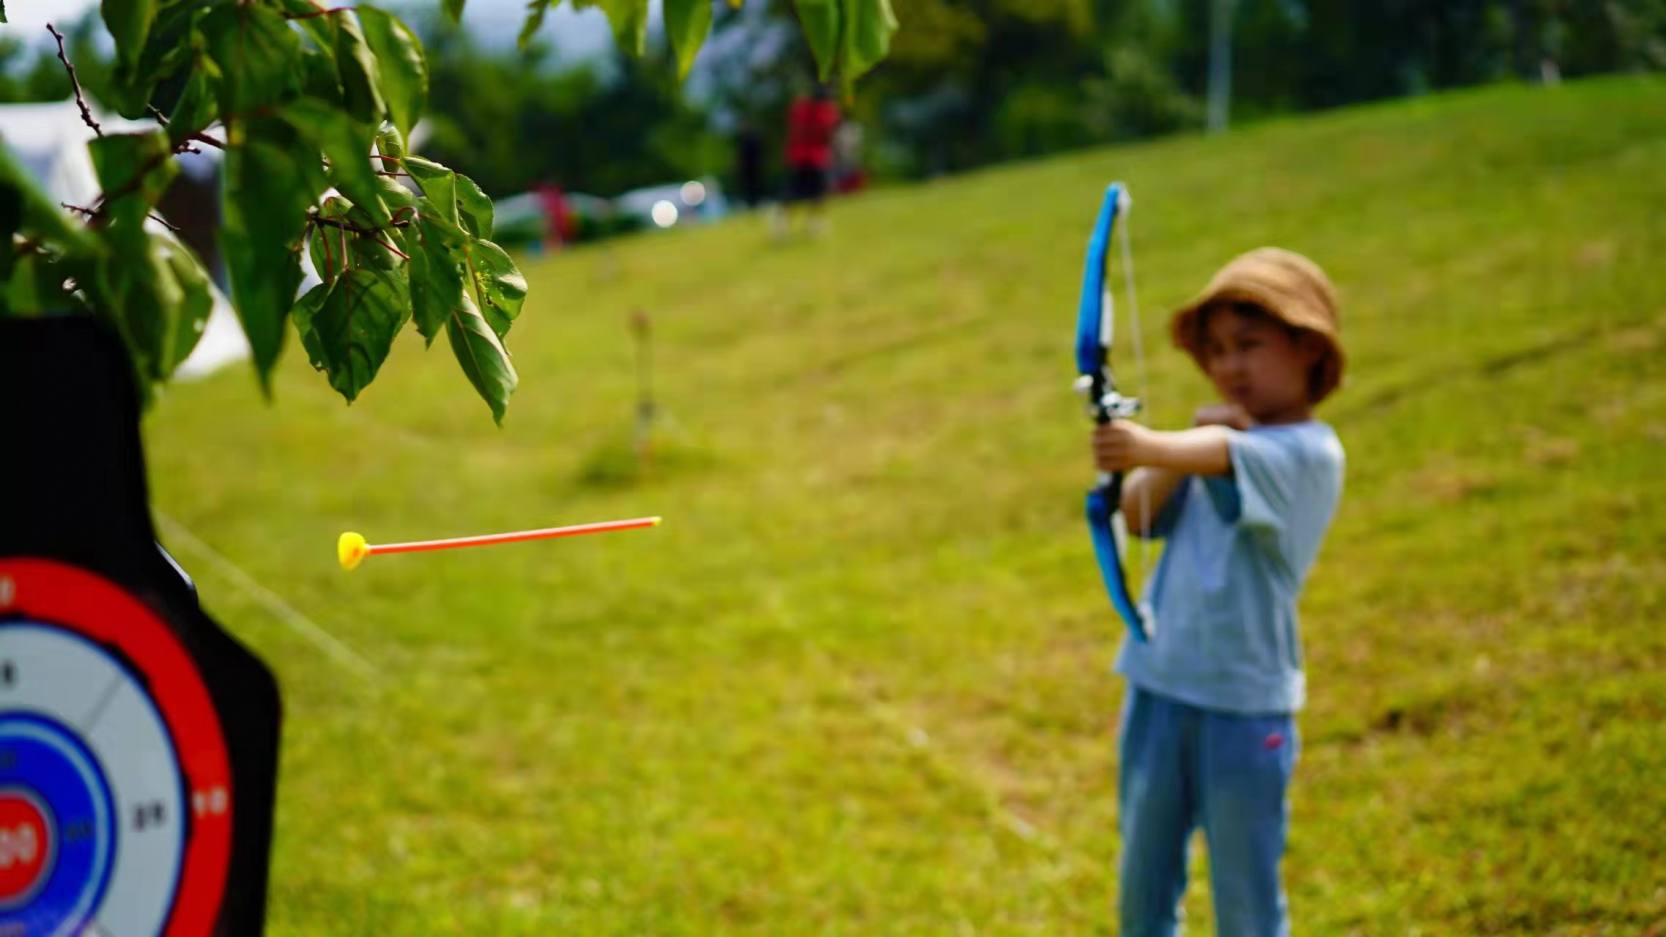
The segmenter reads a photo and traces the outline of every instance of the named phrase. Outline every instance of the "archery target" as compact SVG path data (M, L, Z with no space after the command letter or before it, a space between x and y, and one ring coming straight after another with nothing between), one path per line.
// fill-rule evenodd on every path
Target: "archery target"
M201 937L212 930L224 888L231 841L231 776L223 732L204 681L175 632L135 598L100 576L45 559L0 561L0 935L27 937L94 934L109 937Z

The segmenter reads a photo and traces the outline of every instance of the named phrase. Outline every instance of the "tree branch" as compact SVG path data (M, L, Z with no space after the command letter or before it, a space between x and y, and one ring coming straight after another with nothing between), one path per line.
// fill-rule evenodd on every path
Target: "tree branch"
M80 215L84 216L89 219L89 223L94 223L103 216L103 212L65 202L60 202L61 207ZM152 212L147 215L149 220L154 221L177 235L183 234L182 228L173 224L156 212Z
M284 19L292 21L316 18L353 10L355 7L348 7L326 8L315 4L315 11L299 14L283 13Z
M171 152L160 154L143 164L135 173L131 180L115 190L101 195L96 209L90 217L89 224L96 227L107 220L105 209L111 202L136 191L141 187L146 176L169 159L180 150L176 150Z
M379 235L374 238L379 245L408 262L411 258L408 254L399 249Z
M56 30L53 24L47 23L46 28L56 40L58 58L64 64L73 87L75 99L78 104L83 121L100 137L104 136L101 127L94 119L87 103L74 66L69 60L65 51L64 36Z
M316 225L335 228L363 236L374 236L384 229L376 227L366 227L339 219L327 217L315 213L308 216L309 220ZM410 226L411 221L407 219L402 221L392 221L386 226L390 228L402 228Z

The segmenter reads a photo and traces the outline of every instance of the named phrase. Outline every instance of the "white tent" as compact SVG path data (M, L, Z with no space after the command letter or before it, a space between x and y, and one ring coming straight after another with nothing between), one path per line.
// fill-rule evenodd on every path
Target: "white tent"
M87 207L101 192L86 144L95 134L83 121L77 104L72 99L57 103L0 105L0 141L11 150L42 185L51 200ZM218 288L212 287L214 306L199 344L176 372L176 378L188 380L201 377L249 356L250 348L230 304ZM207 147L202 155L184 154L179 157L183 171L199 178L214 174L219 152ZM119 116L94 114L94 118L106 132L152 131L157 125L148 121L130 121Z

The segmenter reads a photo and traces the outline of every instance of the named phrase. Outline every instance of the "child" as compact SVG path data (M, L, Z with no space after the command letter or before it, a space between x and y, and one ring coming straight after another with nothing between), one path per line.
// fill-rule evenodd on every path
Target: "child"
M1344 365L1333 289L1321 269L1301 255L1266 247L1235 258L1217 274L1203 293L1172 317L1172 339L1192 356L1220 394L1220 402L1198 409L1194 428L1162 433L1123 419L1095 428L1094 461L1104 471L1130 470L1120 503L1130 530L1168 542L1144 597L1153 638L1124 644L1116 668L1129 682L1120 740L1119 818L1123 844L1120 917L1122 937L1174 934L1186 882L1188 841L1193 828L1203 827L1219 935L1286 935L1290 927L1278 870L1285 844L1287 787L1296 758L1295 714L1305 699L1295 602L1336 508L1342 484L1343 450L1331 428L1313 418L1313 408L1338 386Z

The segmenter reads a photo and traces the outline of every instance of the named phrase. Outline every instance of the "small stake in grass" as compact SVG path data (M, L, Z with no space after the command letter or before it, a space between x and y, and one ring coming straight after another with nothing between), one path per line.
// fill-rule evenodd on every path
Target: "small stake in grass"
M651 319L645 310L638 309L632 314L630 322L636 353L638 392L634 443L639 463L645 466L649 457L653 424L656 414L652 383L651 332Z
M662 521L662 517L655 516L622 520L446 539L386 544L368 544L360 533L350 531L342 533L338 539L338 559L344 570L353 570L367 557L373 555L440 550L547 539L586 534L611 532L658 526Z

